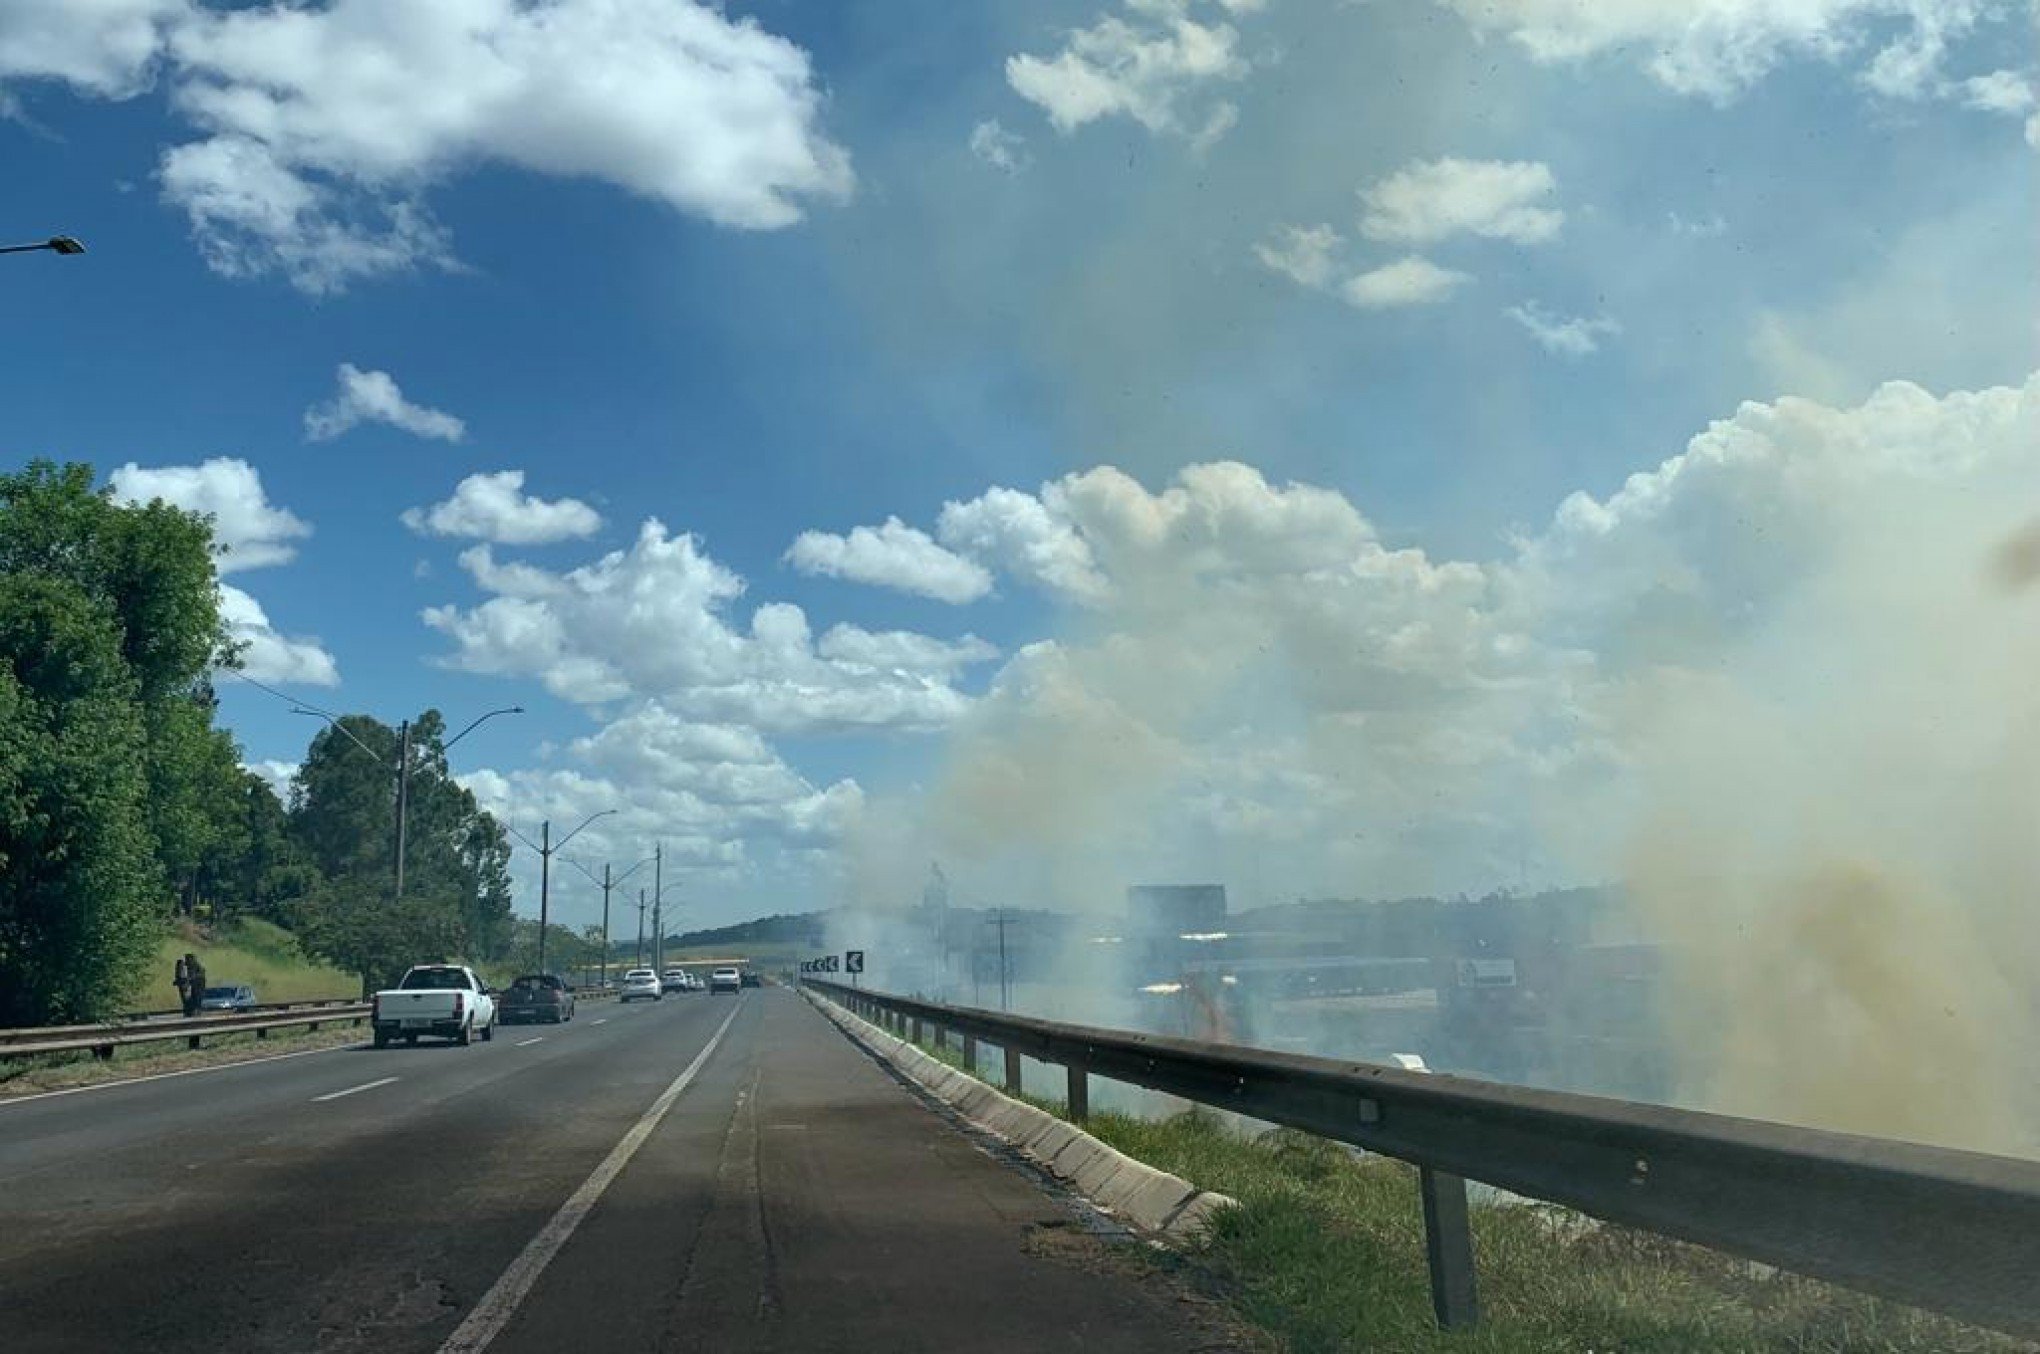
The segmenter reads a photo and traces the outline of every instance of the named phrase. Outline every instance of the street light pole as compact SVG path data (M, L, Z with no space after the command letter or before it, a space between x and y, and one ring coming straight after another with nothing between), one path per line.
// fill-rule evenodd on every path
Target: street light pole
M613 875L611 863L605 861L602 878L597 879L592 872L570 857L564 858L592 882L598 884L603 889L603 934L602 981L606 987L607 980L608 956L610 948L610 901L612 888L621 884L645 865L653 863L654 857L642 858L620 875ZM640 919L640 946L642 941L642 919Z
M407 719L400 724L398 746L398 766L396 803L394 893L395 901L400 902L404 896L407 837L407 818L410 778L411 723Z
M638 918L637 938L635 954L635 966L642 969L644 956L644 919L646 907L646 890L640 887L637 906Z
M540 973L546 972L545 964L549 925L549 870L551 857L594 821L618 813L617 809L606 809L591 815L555 844L551 839L549 818L542 825L542 842L536 844L508 824L503 824L510 832L529 847L539 852L541 859L541 909L537 968Z
M665 970L663 959L663 942L664 934L662 910L662 865L663 843L655 845L654 866L655 874L653 891L654 909L654 942L655 967L663 978Z
M10 254L28 252L47 251L66 256L86 253L84 246L72 236L58 235L41 242L30 244L6 246L0 246L0 254Z

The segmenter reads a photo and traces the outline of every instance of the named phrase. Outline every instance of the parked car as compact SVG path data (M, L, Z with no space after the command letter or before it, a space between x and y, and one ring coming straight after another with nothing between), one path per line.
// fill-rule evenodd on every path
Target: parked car
M689 990L689 975L685 969L670 966L660 977L662 992L680 992Z
M476 1036L486 1042L492 1039L497 1011L489 989L469 967L434 963L410 968L396 987L374 993L371 999L372 1042L376 1048L386 1047L393 1038L402 1037L407 1044L414 1044L421 1035L444 1038L465 1046Z
M736 967L722 967L712 971L710 979L710 989L712 993L730 992L734 994L740 991L742 984L741 974Z
M662 999L663 990L658 973L650 969L634 969L625 973L619 996L621 1004L643 999L658 1001Z
M205 1011L230 1012L252 1010L256 1004L256 996L253 987L245 984L232 984L205 987L200 1002L200 1010Z
M505 1024L530 1022L560 1023L574 1019L576 1001L574 994L563 979L554 974L530 974L517 977L498 1000L498 1020Z

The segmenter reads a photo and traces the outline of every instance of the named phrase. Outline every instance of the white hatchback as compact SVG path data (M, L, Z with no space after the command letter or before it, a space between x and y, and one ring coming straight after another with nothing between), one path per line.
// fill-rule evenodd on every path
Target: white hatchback
M662 1000L663 994L659 975L651 969L636 969L625 972L618 1001L625 1003L641 999Z

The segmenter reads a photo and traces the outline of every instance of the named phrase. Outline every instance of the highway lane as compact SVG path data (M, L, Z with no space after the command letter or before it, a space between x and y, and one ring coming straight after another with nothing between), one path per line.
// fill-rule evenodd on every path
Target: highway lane
M522 1029L470 1047L339 1051L0 1107L0 1345L13 1354L141 1348L163 1351L539 1351L562 1347L779 1349L1214 1349L1165 1293L1042 1253L1040 1238L1070 1234L1072 1207L946 1125L790 992L765 988L734 999L695 995L628 1010L590 1005L572 1026ZM503 1300L506 1273L530 1280Z

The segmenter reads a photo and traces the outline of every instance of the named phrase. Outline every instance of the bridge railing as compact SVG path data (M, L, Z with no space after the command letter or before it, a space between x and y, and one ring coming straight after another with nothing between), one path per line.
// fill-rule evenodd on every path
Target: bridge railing
M1002 1048L1006 1089L1018 1091L1023 1057L1067 1068L1069 1114L1080 1121L1088 1111L1088 1076L1100 1076L1341 1141L1418 1167L1434 1308L1443 1326L1469 1325L1478 1315L1464 1181L1471 1179L1617 1223L1694 1243L2026 1337L2040 1336L2040 1162L1383 1066L1089 1027L930 1002L807 978L805 986L906 1038L962 1036L974 1066L978 1040Z

